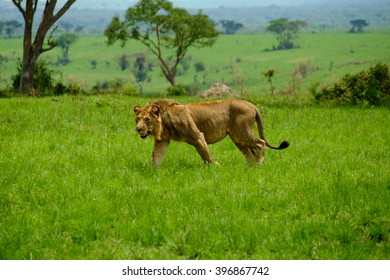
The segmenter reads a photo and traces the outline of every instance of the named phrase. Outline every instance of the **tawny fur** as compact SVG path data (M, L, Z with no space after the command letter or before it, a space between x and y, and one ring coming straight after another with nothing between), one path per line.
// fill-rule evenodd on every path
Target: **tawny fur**
M206 163L219 164L212 156L207 144L212 144L222 140L228 135L239 149L245 156L248 162L261 164L264 160L265 150L266 146L273 149L283 149L289 146L288 142L284 141L277 147L270 144L266 141L264 134L264 129L260 112L255 105L242 100L230 99L207 102L187 104L180 104L173 100L166 99L149 102L145 107L135 106L134 110L136 114L136 128L142 139L152 135L155 142L152 158L154 167L160 165L171 140L180 141L185 142L195 147L202 158ZM253 129L254 123L257 124L260 139L256 138Z

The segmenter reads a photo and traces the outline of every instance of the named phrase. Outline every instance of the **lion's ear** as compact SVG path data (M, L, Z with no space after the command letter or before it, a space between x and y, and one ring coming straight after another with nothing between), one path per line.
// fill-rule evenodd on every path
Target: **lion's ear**
M135 106L134 108L134 112L138 114L142 109L143 108L139 106Z
M156 117L158 117L160 109L157 105L153 105L150 110L151 114L155 116Z

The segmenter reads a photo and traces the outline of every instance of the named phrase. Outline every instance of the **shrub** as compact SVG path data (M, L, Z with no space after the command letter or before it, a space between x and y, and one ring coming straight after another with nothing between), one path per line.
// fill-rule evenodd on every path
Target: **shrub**
M87 93L83 90L79 84L73 81L72 81L67 85L63 84L62 82L58 82L55 84L53 92L54 92L54 95L58 96L66 94L73 95L78 95Z
M0 88L0 98L9 98L14 96L14 90L10 87L8 86L4 88Z
M314 96L316 100L332 100L344 104L350 104L355 105L363 103L367 103L370 105L385 105L390 103L390 80L389 67L385 64L379 63L372 67L355 75L346 75L338 82L333 85L323 87L319 89L319 84L312 86L309 90Z
M106 94L117 93L123 95L134 96L139 94L139 91L134 87L130 85L125 85L125 80L117 78L118 79L108 81L98 82L92 87L92 92L95 94Z
M54 95L58 96L63 95L66 93L67 89L67 88L63 83L59 82L55 84L54 89Z
M169 97L170 96L181 96L188 95L190 92L190 87L182 84L176 84L178 85L168 87L167 92Z
M205 71L205 66L203 62L196 62L194 68L195 66L195 71L197 72L201 72Z
M59 73L48 68L48 64L43 60L39 60L36 64L35 68L34 81L34 92L33 90L34 95L38 96L51 95L54 87L54 76ZM18 58L17 73L12 78L12 85L14 90L17 91L19 88L21 78L22 66L22 60Z

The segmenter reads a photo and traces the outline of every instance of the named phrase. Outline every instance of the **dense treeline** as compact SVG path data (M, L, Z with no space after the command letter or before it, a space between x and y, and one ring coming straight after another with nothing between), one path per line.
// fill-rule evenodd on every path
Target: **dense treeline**
M370 24L367 29L376 29L387 28L390 24L390 4L366 5L362 4L347 6L300 6L286 7L273 5L266 7L250 7L234 8L224 7L203 9L203 13L207 15L216 22L227 21L233 20L242 25L238 32L245 33L251 33L264 32L269 21L284 17L303 20L307 22L311 31L319 31L329 29L344 29L347 33L351 28L351 20L359 19L363 19ZM58 28L66 32L72 32L84 34L95 34L102 33L114 15L123 14L124 10L96 9L93 8L87 9L76 8L71 10L59 21ZM2 17L0 21L0 36L4 38L10 37L21 37L23 28L15 25L7 26L13 30L6 29L6 23L11 21L24 22L16 9L4 2L0 2L0 13ZM197 13L199 10L190 9L190 13ZM34 23L38 24L39 20Z

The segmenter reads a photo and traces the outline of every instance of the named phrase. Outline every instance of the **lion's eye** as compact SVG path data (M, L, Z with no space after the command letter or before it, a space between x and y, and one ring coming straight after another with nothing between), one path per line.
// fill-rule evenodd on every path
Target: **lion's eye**
M150 118L144 118L144 122L147 123L151 122L150 121Z

